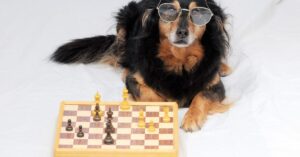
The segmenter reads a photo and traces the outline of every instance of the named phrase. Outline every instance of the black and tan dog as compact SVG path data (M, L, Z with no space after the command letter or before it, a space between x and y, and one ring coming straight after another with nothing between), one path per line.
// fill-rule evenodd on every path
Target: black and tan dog
M226 17L222 9L212 0L143 0L139 2L131 2L120 10L116 16L117 22L117 35L100 36L75 40L62 46L53 54L52 59L57 62L64 63L86 63L98 62L107 63L124 69L124 80L129 91L133 99L137 101L177 101L181 107L190 107L183 120L182 128L187 131L195 131L201 128L209 114L225 112L230 106L221 104L225 98L225 89L219 77L228 75L230 71L229 67L221 62L224 60L228 46L228 36L224 26Z

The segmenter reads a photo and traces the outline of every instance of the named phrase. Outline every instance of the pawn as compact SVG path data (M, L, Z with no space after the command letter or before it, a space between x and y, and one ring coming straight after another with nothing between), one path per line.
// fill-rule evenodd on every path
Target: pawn
M164 113L163 122L167 123L171 121L169 114L169 109L170 108L166 107L162 110L164 110Z
M112 137L110 132L107 132L106 136L103 141L103 143L107 145L111 145L114 144L114 139Z
M121 110L129 110L130 108L128 101L129 94L128 96L128 90L125 88L123 91L123 101L122 101L120 106Z
M150 121L148 129L149 132L155 132L156 128L155 130L154 122L152 121Z
M99 112L96 112L95 116L93 118L94 121L101 121L101 116L100 118Z
M72 122L70 118L67 123L66 131L73 131Z
M138 120L138 127L142 128L146 128L145 127L144 114L142 109L141 111L140 109Z
M79 126L79 130L77 134L77 137L82 138L80 137L84 137L83 129L81 125Z

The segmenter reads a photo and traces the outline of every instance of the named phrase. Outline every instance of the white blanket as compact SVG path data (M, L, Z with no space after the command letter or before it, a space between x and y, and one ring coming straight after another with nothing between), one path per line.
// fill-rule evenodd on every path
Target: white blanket
M115 21L112 17L119 8L128 2L128 0L112 0L108 1L92 0L54 0L48 1L26 0L2 0L0 4L0 122L0 156L53 157L53 144L59 104L63 100L91 100L95 91L100 90L104 100L120 100L123 85L120 71L105 65L60 65L53 63L48 60L52 52L60 45L73 39L115 32ZM234 73L224 79L228 98L236 103L229 112L210 117L201 131L193 133L186 133L180 130L180 157L269 157L300 157L300 151L300 61L300 43L299 19L300 15L300 2L296 0L264 0L252 0L251 5L245 1L219 0L222 5L231 16L232 47L229 58L229 63L234 69ZM186 110L182 109L180 113L180 121Z

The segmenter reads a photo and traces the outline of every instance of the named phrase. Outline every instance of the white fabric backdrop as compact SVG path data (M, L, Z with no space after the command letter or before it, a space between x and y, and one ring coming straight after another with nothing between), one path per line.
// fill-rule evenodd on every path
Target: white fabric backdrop
M120 100L123 84L121 80L120 71L105 65L60 65L49 62L48 57L61 44L75 38L79 38L102 34L114 33L115 22L113 16L116 11L129 1L112 0L108 1L90 0L54 0L48 1L26 0L0 0L0 7L0 126L0 156L11 156L48 157L52 156L55 130L60 100L91 100L95 91L100 90L104 100ZM300 15L300 2L296 0L256 0L250 1L218 0L231 16L232 47L229 58L229 62L234 69L234 74L224 79L229 99L235 101L235 105L229 112L210 117L201 132L191 133L180 132L180 157L217 157L221 156L226 157L270 157L300 157L300 105L300 76L299 72L300 66L299 43L300 39L299 20L297 19ZM184 109L179 112L181 120L185 112Z

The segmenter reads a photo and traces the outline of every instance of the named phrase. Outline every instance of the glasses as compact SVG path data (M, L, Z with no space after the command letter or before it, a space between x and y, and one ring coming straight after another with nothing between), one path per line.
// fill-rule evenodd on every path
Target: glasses
M163 3L157 7L158 13L160 17L161 20L165 22L173 22L181 15L183 11L187 11L188 12L192 22L196 25L201 26L206 25L211 19L213 15L212 11L210 9L203 7L196 7L190 10L188 9L176 9L176 7L174 4L170 3Z

